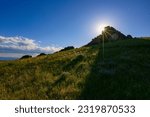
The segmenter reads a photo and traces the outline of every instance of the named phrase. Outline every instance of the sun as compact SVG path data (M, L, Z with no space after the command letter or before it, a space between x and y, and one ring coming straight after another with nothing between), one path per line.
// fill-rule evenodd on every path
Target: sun
M102 31L104 31L105 27L110 26L110 23L104 22L95 24L96 26L95 25L96 33L97 34L102 34Z
M100 27L100 32L104 31L105 27L109 25L107 24L101 24Z
M105 27L110 26L114 26L114 24L110 21L105 20L103 21L98 21L96 22L95 20L95 24L93 26L93 30L95 34L95 35L99 35L103 33L101 32L105 30Z
M99 33L103 33L101 32L105 30L105 27L109 26L109 24L105 23L103 23L99 25Z

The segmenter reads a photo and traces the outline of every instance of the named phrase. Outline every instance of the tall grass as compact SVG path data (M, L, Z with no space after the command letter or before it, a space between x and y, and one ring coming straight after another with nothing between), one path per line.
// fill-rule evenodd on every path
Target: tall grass
M150 65L150 41L145 39L139 39L137 40L124 40L106 43L105 48L105 61L102 60L102 46L100 45L88 47L83 47L76 49L65 51L43 56L21 60L9 61L0 61L0 99L150 99L150 71L149 73Z

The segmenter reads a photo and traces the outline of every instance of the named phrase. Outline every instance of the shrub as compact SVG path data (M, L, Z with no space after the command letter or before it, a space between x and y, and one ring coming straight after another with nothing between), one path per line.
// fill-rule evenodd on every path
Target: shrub
M23 56L19 59L23 59L32 58L32 56L30 55L25 55Z
M75 48L72 46L67 46L69 47L64 47L66 48L59 50L61 51L65 51L70 50Z
M43 56L47 54L44 53L40 53L40 54L36 56L38 57Z
M131 35L127 35L127 39L132 39L133 37Z

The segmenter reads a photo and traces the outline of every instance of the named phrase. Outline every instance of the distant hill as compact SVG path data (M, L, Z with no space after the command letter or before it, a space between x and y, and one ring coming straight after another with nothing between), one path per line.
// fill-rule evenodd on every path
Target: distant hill
M105 43L105 56L103 60L102 53L102 44L84 47L79 48L55 53L54 54L20 60L0 62L0 99L150 99L150 71L149 73L150 65L150 39L119 39L116 41Z
M104 39L105 42L117 40L121 40L128 39L128 37L132 38L132 36L128 36L130 35L126 36L122 33L114 28L110 26L108 26L104 28L104 30L101 35L97 36L96 38L92 39L93 40L86 45L87 46L95 45L100 44Z

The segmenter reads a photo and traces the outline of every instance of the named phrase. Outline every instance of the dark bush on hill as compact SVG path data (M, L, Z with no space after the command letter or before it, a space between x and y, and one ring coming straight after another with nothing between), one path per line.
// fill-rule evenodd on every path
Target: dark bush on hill
M44 53L40 53L40 54L36 56L38 57L43 56L47 54Z
M128 39L132 39L133 37L131 35L127 35L126 39L127 38Z
M65 51L70 50L75 48L72 46L67 46L69 47L64 47L66 48L59 50L61 51Z
M32 56L30 55L25 55L23 56L19 59L23 59L32 58Z

